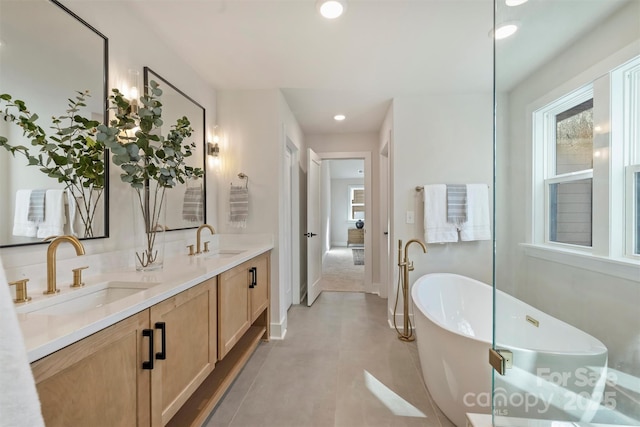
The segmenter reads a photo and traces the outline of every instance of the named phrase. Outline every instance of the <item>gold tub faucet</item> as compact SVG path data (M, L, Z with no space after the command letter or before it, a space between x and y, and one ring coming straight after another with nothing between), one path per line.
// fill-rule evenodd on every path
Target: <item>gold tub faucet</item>
M69 242L75 249L77 255L80 256L85 254L84 246L82 244L75 236L67 235L62 235L64 236L50 237L46 238L45 240L53 239L49 245L47 251L47 289L44 293L45 295L54 294L59 292L56 285L56 252L59 245L64 242Z
M204 228L208 228L211 234L215 234L215 230L214 229L211 225L207 224L202 224L197 230L196 250L196 254L200 254L202 253L201 246L201 233ZM208 246L205 246L205 252L208 251Z
M424 253L427 253L427 249L425 244L421 241L417 239L410 239L406 244L404 250L404 263L406 264L407 268L410 272L414 270L413 262L409 262L408 253L408 249L410 245L410 244L415 243L419 244L421 247Z

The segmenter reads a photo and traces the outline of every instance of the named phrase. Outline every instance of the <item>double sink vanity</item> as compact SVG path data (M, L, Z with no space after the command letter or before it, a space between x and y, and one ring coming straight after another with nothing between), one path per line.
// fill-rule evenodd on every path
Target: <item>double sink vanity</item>
M219 247L194 256L180 255L165 260L163 269L149 272L115 271L86 277L84 287L59 286L60 292L54 295L44 295L35 291L31 301L15 305L47 426L201 426L262 339L269 340L270 258L271 243L246 243L228 247Z

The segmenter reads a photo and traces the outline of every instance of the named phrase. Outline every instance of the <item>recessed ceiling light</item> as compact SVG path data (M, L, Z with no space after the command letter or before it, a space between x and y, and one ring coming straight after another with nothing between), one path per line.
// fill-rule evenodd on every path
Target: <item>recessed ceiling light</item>
M342 114L338 114L334 116L334 120L338 121L342 121L345 120L346 116Z
M495 39L498 40L504 39L516 33L518 29L518 25L515 23L506 23L502 24L495 29L495 33L492 29L489 34L492 38L495 34Z
M527 2L529 0L505 0L505 4L508 6L513 7L521 5Z
M346 2L343 0L319 0L316 2L316 6L322 16L328 19L334 19L342 15L346 8Z

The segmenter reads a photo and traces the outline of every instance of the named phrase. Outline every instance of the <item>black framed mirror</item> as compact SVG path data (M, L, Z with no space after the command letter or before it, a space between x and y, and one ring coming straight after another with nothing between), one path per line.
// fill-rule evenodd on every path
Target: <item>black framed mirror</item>
M37 124L50 136L55 136L52 118L66 115L70 99L75 99L78 92L88 91L89 95L76 113L88 119L102 123L107 120L108 62L108 39L85 21L56 0L33 0L28 2L20 1L2 1L0 5L0 92L24 101L30 112L38 115ZM44 237L56 234L72 234L82 239L108 237L108 157L104 151L95 154L94 169L101 178L84 193L71 193L71 186L41 171L39 166L28 166L27 158L0 148L0 248L42 243ZM0 133L12 146L21 145L31 147L30 139L24 138L21 127L4 119L0 124ZM36 202L44 205L44 214L35 217L25 213L34 206L34 190L45 195ZM86 203L92 203L84 212L92 212L91 220L86 220L81 211ZM29 148L34 155L39 150Z
M144 67L144 86L146 91L151 81L156 81L163 92L160 100L162 104L162 117L164 124L161 133L166 134L179 118L186 116L190 121L193 132L189 140L196 143L192 156L186 159L187 165L205 170L206 138L206 113L205 108L157 73L148 67ZM184 184L179 183L173 188L166 192L166 231L196 228L206 221L206 180L204 175L202 178L192 180ZM197 208L194 208L194 203L187 201L197 199L202 202L197 204Z

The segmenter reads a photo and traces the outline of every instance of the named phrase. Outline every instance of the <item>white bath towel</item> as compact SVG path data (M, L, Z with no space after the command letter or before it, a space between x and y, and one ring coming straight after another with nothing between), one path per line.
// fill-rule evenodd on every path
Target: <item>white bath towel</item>
M458 242L458 232L455 224L447 223L447 209L446 184L436 184L432 185L424 185L424 217L425 243L435 243Z
M462 241L491 240L491 219L489 209L489 199L488 188L486 184L467 184L467 221L462 224L460 231L460 237Z
M0 378L0 386L3 390L0 394L0 427L44 427L44 422L41 413L40 404L33 377L28 360L23 338L13 304L8 285L1 262L0 263L0 326Z
M78 205L77 207L76 199L73 196L72 190L68 188L65 191L66 195L66 199L68 203L69 227L69 231L71 235L76 236L80 236L77 233L75 228L76 224L76 220L81 216L77 214ZM81 228L81 231L84 232L84 228Z
M46 191L45 204L45 219L42 223L38 224L37 237L40 238L45 238L51 236L64 235L64 227L66 222L65 211L65 189L50 189Z
M16 195L14 214L13 235L15 236L36 237L37 233L37 223L28 220L28 214L30 202L31 190L17 190Z

